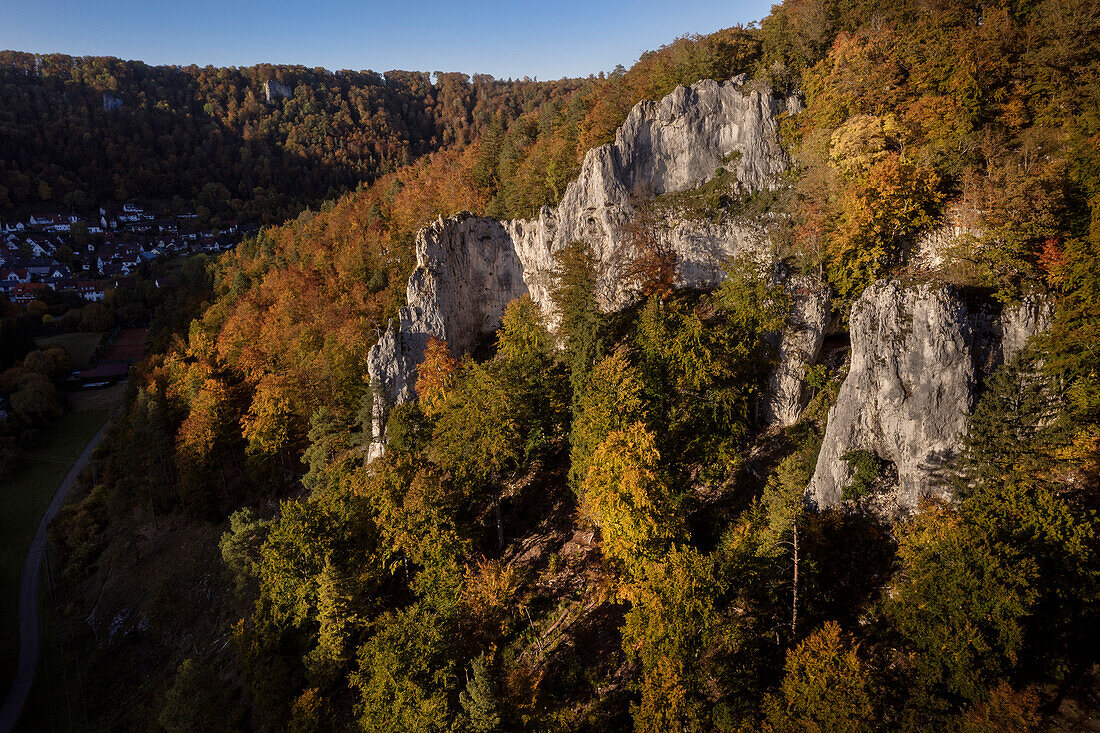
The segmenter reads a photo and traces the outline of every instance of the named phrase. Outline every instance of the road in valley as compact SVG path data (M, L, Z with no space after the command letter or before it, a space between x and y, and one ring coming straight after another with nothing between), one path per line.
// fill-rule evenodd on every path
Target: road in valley
M39 658L39 629L38 594L41 562L46 549L46 529L62 506L69 491L106 432L109 420L89 442L59 486L37 529L27 556L20 581L18 605L18 614L20 630L20 654L14 681L0 711L0 733L9 733L16 724L31 690Z

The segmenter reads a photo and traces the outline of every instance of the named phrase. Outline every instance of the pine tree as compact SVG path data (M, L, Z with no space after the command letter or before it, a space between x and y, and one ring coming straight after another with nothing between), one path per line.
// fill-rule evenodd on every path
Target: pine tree
M777 468L775 473L769 478L763 494L762 501L767 513L768 533L772 542L777 546L790 547L792 566L792 582L790 628L793 637L797 634L799 599L799 577L801 557L800 530L806 512L805 489L810 479L810 472L804 456L796 453L784 459Z
M604 320L597 299L597 290L599 283L599 263L586 243L574 240L554 254L553 284L550 293L560 320L558 332L564 343L567 362L569 366L572 391L575 400L580 393L590 370L599 358L603 349L602 334Z
M316 646L310 653L307 661L315 675L326 681L348 659L347 642L352 627L356 620L352 610L352 599L347 587L347 581L333 563L331 557L326 558L324 568L317 580L316 618L319 626Z
M499 695L496 684L490 670L486 653L482 653L471 661L470 672L466 686L459 696L460 705L465 713L470 730L485 733L498 730L501 722Z

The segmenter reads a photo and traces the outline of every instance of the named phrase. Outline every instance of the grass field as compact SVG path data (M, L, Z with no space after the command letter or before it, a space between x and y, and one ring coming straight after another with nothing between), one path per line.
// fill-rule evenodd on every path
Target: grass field
M10 685L18 657L19 643L17 615L18 586L26 554L42 517L60 483L88 442L103 425L111 413L110 409L84 409L73 411L48 426L43 432L44 437L38 446L22 455L20 465L14 474L0 482L0 500L4 509L0 513L0 690L5 694Z
M102 333L75 332L36 339L35 343L40 348L48 348L54 346L61 346L69 352L74 370L84 369L90 367L94 353L104 338Z
M36 733L40 731L55 733L86 733L89 729L84 711L83 691L85 682L81 677L78 658L74 649L75 642L72 625L59 609L52 607L46 578L43 574L40 592L40 658L35 680L21 716L14 729L15 733Z
M107 410L113 410L123 403L127 387L126 382L98 389L90 389L68 392L68 398L72 411Z

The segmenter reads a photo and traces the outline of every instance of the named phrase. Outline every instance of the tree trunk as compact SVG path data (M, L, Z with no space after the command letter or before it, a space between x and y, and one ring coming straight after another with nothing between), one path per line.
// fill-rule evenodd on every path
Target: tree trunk
M494 510L496 522L498 539L498 549L503 550L504 548L504 536L499 494L494 495Z
M793 574L791 627L792 639L797 634L797 626L799 578L799 535L797 523L795 523L793 530Z

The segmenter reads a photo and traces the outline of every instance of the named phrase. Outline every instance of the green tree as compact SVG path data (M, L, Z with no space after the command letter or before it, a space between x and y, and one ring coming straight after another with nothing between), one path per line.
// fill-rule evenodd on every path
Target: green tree
M712 558L688 547L674 547L659 560L644 562L622 594L632 603L622 626L624 652L641 666L640 701L632 706L635 731L647 732L700 730L707 717L708 679L714 673L707 661L708 655L725 653L724 625L716 602L723 590L723 583L716 575Z
M800 541L800 534L806 513L805 489L811 479L811 471L804 455L795 453L782 460L767 482L761 500L766 512L767 522L767 538L777 548L789 549L791 561L791 599L790 628L792 637L797 635L800 584L799 577L802 547Z
M566 390L563 371L556 357L553 338L546 326L542 310L527 294L515 300L506 307L498 337L497 357L501 374L520 409L525 441L525 453L528 458L533 452L559 435L567 418L567 403L563 403L563 394Z
M1066 385L1065 391L1077 430L1078 443L1084 448L1097 440L1100 433L1096 426L1100 423L1100 353L1095 347L1100 341L1100 193L1089 201L1091 216L1087 236L1070 238L1065 244L1064 250L1054 265L1052 275L1063 295L1056 303L1055 317L1048 334L1041 338L1047 358L1044 369Z
M957 495L965 497L1011 480L1012 475L1024 474L1039 482L1050 475L1055 463L1056 445L1064 439L1058 418L1064 405L1052 380L1043 372L1037 352L1026 348L1010 362L999 367L987 382L987 387L968 421L962 450L953 468L952 485Z
M939 191L940 178L934 170L894 153L888 153L863 172L861 168L846 177L838 229L829 246L828 278L843 298L852 299L890 268L901 264L903 255L918 234L932 224L944 195Z
M858 647L849 646L842 638L841 630L837 624L829 622L788 653L779 694L770 695L763 703L769 729L776 731L810 731L824 733L855 733L872 730L872 712L869 675L858 655Z
M491 503L496 519L498 543L503 548L504 539L500 503L500 496L506 476L520 467L525 454L526 437L524 408L498 368L492 363L483 365L469 364L438 418L433 432L431 454L432 460L457 483L468 496Z
M317 644L307 657L306 662L314 678L322 682L330 682L344 665L348 658L347 644L353 628L360 621L355 614L348 579L328 558L318 579L316 619L318 626Z
M962 517L947 507L928 505L901 529L898 554L900 567L884 611L905 643L913 675L926 702L929 697L957 701L979 701L993 679L1010 669L1023 647L1023 620L1035 603L1034 566L1012 567L990 552L982 537L964 522Z
M8 384L11 406L14 412L35 420L41 420L59 417L62 413L58 392L51 381L42 375L17 369L12 369L5 373L0 380ZM9 377L10 372L15 372L14 377Z
M564 343L566 360L569 367L572 391L575 400L580 393L590 370L600 357L603 349L603 318L597 298L600 273L598 261L586 243L574 240L554 254L553 280L550 292L559 320L558 334Z
M114 315L112 311L104 305L100 303L92 303L84 307L81 318L81 326L82 330L95 332L101 332L109 330L114 326Z
M60 347L54 347L47 349L39 349L31 352L24 358L22 366L25 370L39 374L56 381L70 374L72 367L71 358L66 350Z
M466 688L459 694L459 702L464 712L468 729L482 733L488 733L499 730L501 722L499 695L496 683L491 672L486 654L482 653L471 661Z
M497 339L497 352L505 360L512 363L530 364L530 368L539 368L545 366L552 356L554 347L553 338L545 324L541 308L527 293L506 305Z
M398 733L409 731L444 731L449 729L451 713L448 704L448 693L455 681L452 666L444 654L447 637L446 627L436 614L418 605L400 611L386 613L374 622L375 631L358 651L358 668L351 676L351 685L358 691L360 699L357 709L362 730Z
M198 730L211 731L239 731L245 722L245 712L234 698L232 687L227 685L209 664L193 659L186 659L178 668L157 717L157 722L170 733L187 733Z
M580 491L580 487L587 476L592 457L601 443L613 432L624 429L645 418L644 386L636 370L630 363L627 350L620 347L596 365L589 378L584 381L580 395L576 399L575 413L570 436L570 481L575 491Z
M785 325L790 303L783 286L771 282L754 262L734 262L727 270L727 278L715 292L697 301L687 293L664 300L651 297L639 315L633 335L653 422L662 424L661 449L673 459L671 467L689 473L694 466L703 465L705 478L718 479L727 475L741 462L740 452L755 421L765 382L775 358L775 337Z
M242 596L250 580L255 577L255 565L260 557L260 548L266 535L270 523L259 519L252 507L244 507L234 512L229 518L229 526L219 541L219 548L225 565L233 581L238 594Z

